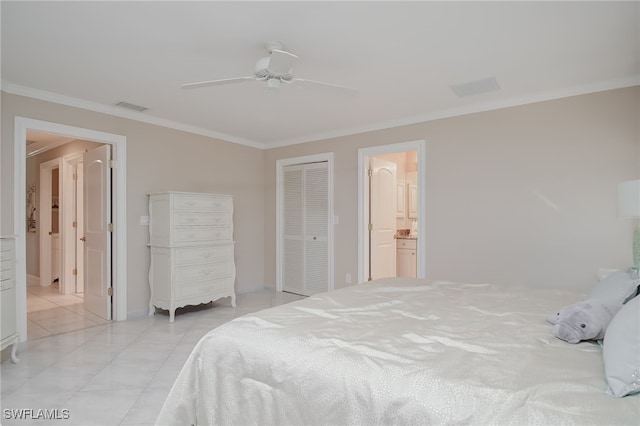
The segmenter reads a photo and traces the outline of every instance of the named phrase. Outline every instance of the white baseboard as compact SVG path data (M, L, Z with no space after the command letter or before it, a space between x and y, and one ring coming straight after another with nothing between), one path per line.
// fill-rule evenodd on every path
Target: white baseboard
M127 319L138 319L149 316L148 315L148 309L141 309L143 310L139 310L129 311L127 314Z

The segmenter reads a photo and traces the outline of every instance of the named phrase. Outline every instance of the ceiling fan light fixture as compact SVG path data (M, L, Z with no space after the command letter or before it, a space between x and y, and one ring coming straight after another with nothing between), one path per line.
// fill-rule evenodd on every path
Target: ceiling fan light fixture
M257 61L255 68L255 74L256 78L263 78L268 77L269 73L270 73L268 68L270 59L270 57L263 57Z
M277 78L271 78L267 80L267 87L274 90L279 88L281 81Z

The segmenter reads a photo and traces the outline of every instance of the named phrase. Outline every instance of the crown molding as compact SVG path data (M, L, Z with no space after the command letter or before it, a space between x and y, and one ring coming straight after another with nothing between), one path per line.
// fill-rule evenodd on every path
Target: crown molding
M557 99L640 85L640 74L635 76L542 92L536 94L489 102L476 104L398 119L320 133L274 142L259 142L169 120L156 117L143 113L125 110L114 106L101 104L15 84L2 80L1 85L2 91L8 93L79 108L182 131L260 149L269 149L347 136L437 120L476 113L524 105Z
M343 129L275 142L265 142L265 148L269 149L329 139L409 125L476 113L512 107L569 97L629 87L640 85L640 75L624 78L542 92L536 94L489 102L476 104L409 117L361 126Z
M265 148L263 143L226 134L157 117L147 114L139 112L126 110L115 106L102 104L77 98L67 96L43 90L32 88L11 83L3 79L1 85L2 91L11 94L28 97L41 100L87 110L160 126L199 135L261 149Z

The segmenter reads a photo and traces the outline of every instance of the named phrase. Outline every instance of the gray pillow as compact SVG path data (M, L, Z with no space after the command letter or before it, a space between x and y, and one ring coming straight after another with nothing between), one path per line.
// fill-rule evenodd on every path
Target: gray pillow
M603 357L606 377L609 387L606 392L617 397L621 397L640 392L640 297L635 297L623 306L613 319L606 330L603 345Z
M625 303L635 295L638 284L626 271L617 271L608 275L598 282L591 290L586 299L593 299L614 300L620 303Z

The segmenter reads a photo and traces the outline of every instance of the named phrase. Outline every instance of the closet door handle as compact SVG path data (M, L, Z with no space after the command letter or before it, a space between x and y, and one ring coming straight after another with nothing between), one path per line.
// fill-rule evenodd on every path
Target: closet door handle
M86 242L86 236L85 238L84 236L80 238L81 241Z

